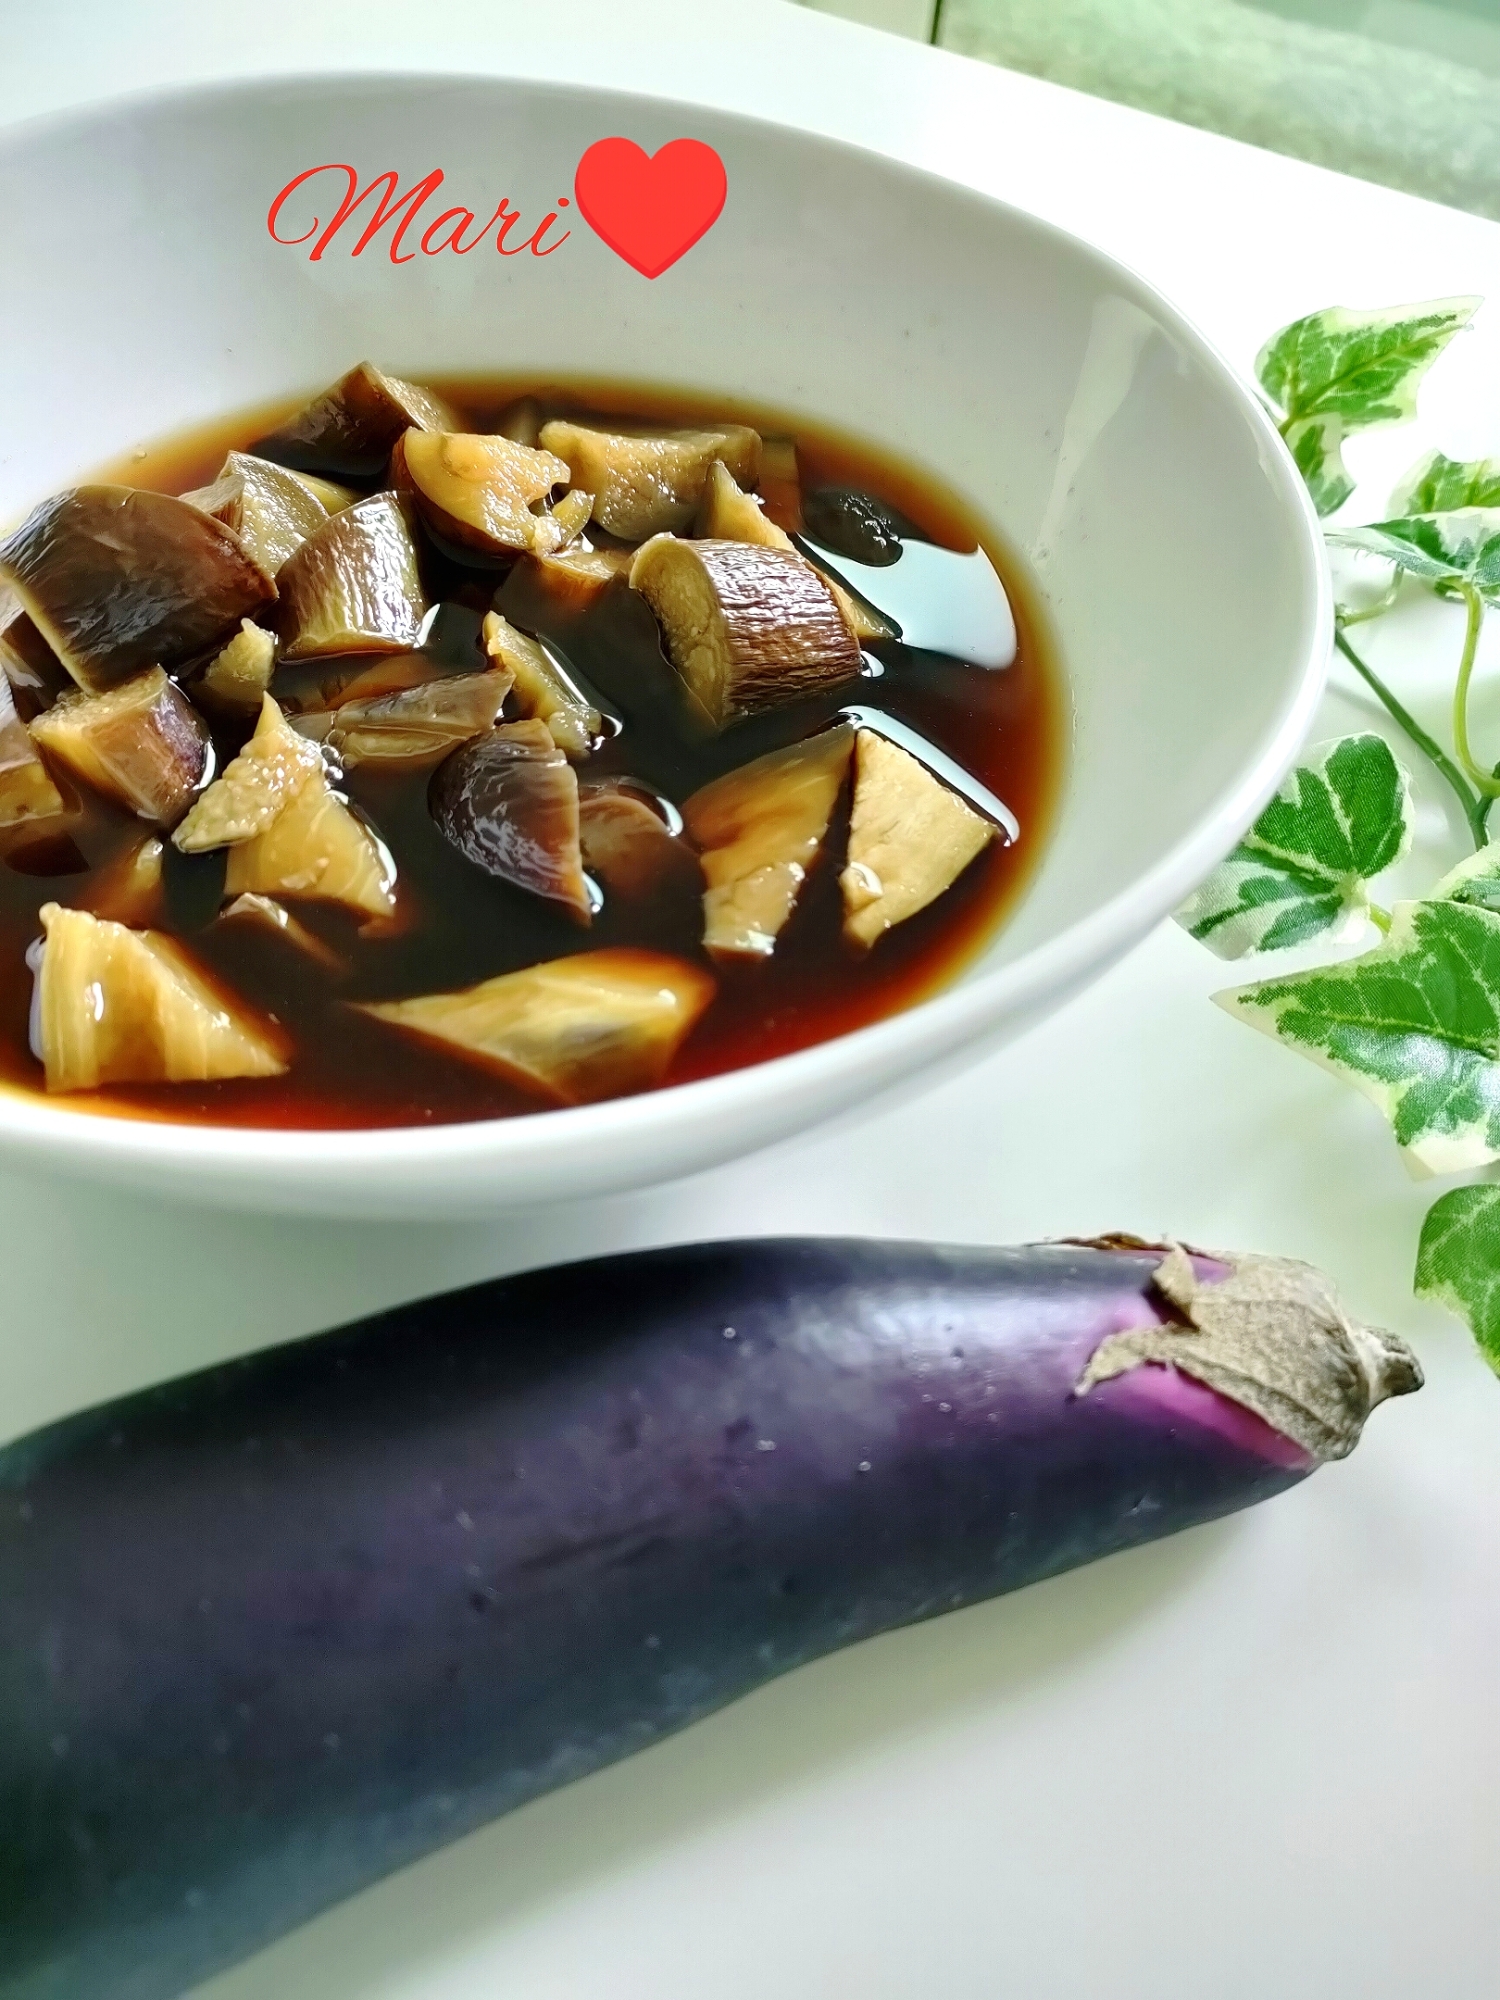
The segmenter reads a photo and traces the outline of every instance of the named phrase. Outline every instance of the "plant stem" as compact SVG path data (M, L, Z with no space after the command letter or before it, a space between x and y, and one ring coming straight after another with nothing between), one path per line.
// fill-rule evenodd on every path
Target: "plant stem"
M1450 786L1459 801L1476 848L1482 848L1487 842L1486 824L1491 798L1477 797L1458 768L1429 734L1404 707L1350 644L1340 623L1335 632L1335 642L1339 650L1366 682L1411 741L1424 753Z
M1478 589L1470 583L1459 585L1467 607L1466 637L1455 689L1453 709L1453 735L1460 764L1479 791L1490 799L1500 795L1500 782L1487 771L1478 766L1471 752L1468 736L1467 704L1469 687L1477 654L1477 648L1484 617L1484 601Z
M1390 913L1381 906L1370 902L1367 907L1367 914L1370 920L1383 935L1388 935L1392 927L1392 919Z
M1394 570L1389 583L1379 598L1364 608L1355 610L1340 605L1337 616L1341 626L1347 626L1373 619L1384 614L1394 605L1399 594L1405 573L1398 566Z

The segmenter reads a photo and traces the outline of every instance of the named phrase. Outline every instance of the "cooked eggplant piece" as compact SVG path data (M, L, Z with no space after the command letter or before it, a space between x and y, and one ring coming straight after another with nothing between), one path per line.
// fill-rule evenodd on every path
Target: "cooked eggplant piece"
M97 917L136 929L147 926L157 918L162 904L164 845L155 835L143 837L96 875L77 905Z
M151 664L170 669L185 664L277 597L276 585L223 524L173 495L112 485L91 485L68 490L39 505L0 548L0 579L10 580L23 607L73 679L90 692L105 691Z
M326 514L332 515L345 509L363 496L356 489L308 472L287 467L283 469L321 503Z
M321 710L291 711L285 716L289 726L307 741L321 746L327 744L334 726L336 713L335 709Z
M806 535L834 555L842 555L862 565L880 567L894 564L902 554L903 537L913 533L913 524L882 500L860 490L831 486L813 487L803 498L803 515Z
M232 450L213 484L182 494L182 498L232 529L258 564L273 578L294 552L327 521L331 512L297 474L270 461Z
M859 646L827 582L799 554L778 548L731 540L686 541L660 534L637 551L629 573L630 586L645 597L661 625L668 654L681 679L715 725L821 692L859 675L863 664Z
M261 441L256 449L285 466L336 477L371 477L382 471L394 445L405 430L456 431L460 420L441 397L421 386L383 372L364 361Z
M281 605L280 624L283 658L297 660L350 652L404 652L416 649L428 608L420 578L417 547L405 503L394 493L380 492L330 517L287 563L280 576Z
M867 949L891 927L920 911L946 891L995 836L997 827L976 813L904 749L871 730L859 730L856 745L856 774L846 867L840 877L845 912L844 935Z
M687 842L673 833L645 798L620 785L611 782L580 789L580 846L583 865L602 885L607 896L633 905L696 898L703 893L703 871L699 859Z
M204 670L197 684L221 707L235 711L258 712L269 687L276 661L276 638L271 632L247 619L241 622L240 630Z
M548 555L523 558L530 578L553 604L563 611L583 611L592 605L612 584L628 575L634 552L626 549L570 547Z
M274 700L267 695L255 734L174 834L174 843L185 853L229 846L224 894L295 895L339 903L376 921L389 918L395 911L395 866L382 844L331 789L320 749L289 726Z
M569 481L564 460L499 436L467 433L440 434L413 430L405 433L392 454L392 480L399 490L410 491L429 526L453 543L500 559L531 551L551 552L568 538L545 504L552 489Z
M288 1053L284 1037L207 978L173 939L150 931L142 932L49 902L39 911L45 934L38 978L35 1016L37 1048L49 1092L68 1092L113 1083L198 1082L234 1077L267 1077L285 1073Z
M437 1042L558 1104L576 1105L650 1088L660 1082L685 1037L714 996L715 984L708 972L676 958L643 950L622 949L585 953L493 978L465 991L361 1006L361 1012Z
M563 669L535 638L519 631L500 614L492 611L485 616L482 632L486 653L512 676L517 700L523 715L544 722L558 748L574 762L588 758L604 727L599 710L591 705Z
M67 812L67 804L37 751L30 731L18 715L9 682L0 675L0 833L26 823L56 818Z
M1020 822L1005 802L969 770L921 732L884 709L851 704L841 708L837 719L851 723L858 730L869 730L906 751L934 777L977 811L980 817L992 823L1008 846L1020 839Z
M280 903L272 898L257 893L245 893L240 895L221 912L217 922L250 928L282 940L327 972L340 974L347 970L345 960Z
M428 795L434 820L445 838L466 858L491 875L559 903L586 925L591 920L592 903L580 856L578 787L575 775L544 723L534 719L499 727L449 756L434 775Z
M591 517L594 496L574 487L563 495L552 507L552 519L561 536L560 547L573 542L583 533Z
M196 802L173 836L173 843L182 853L199 853L247 842L267 832L296 794L325 771L319 749L289 726L275 700L265 695L257 728L240 752Z
M837 580L820 569L819 573L827 584L857 641L863 644L873 640L891 640L901 637L899 628L872 605L852 593Z
M371 657L354 655L334 656L319 662L279 664L274 680L275 697L286 715L297 718L297 727L307 734L321 735L326 725L315 718L346 703L400 692L443 678L443 668L424 652Z
M19 599L8 585L0 584L0 670L15 697L16 712L24 723L47 707L60 695L76 685L29 616L20 607Z
M730 540L767 546L795 552L790 536L766 516L760 500L743 490L721 461L715 461L708 470L701 498L692 525L692 533L696 538Z
M329 706L337 708L354 701L369 700L422 686L442 677L442 670L425 655L391 656L365 667L351 677L338 682Z
M711 466L693 528L694 537L751 543L797 553L790 536L766 515L759 500L741 489L721 461ZM820 570L823 578L856 639L862 642L900 637L896 626Z
M764 958L770 956L826 835L851 759L855 731L847 724L839 724L813 737L757 759L700 789L682 807L686 828L699 849L707 888L704 897L704 946L714 956Z
M208 774L212 753L208 731L199 714L159 666L134 677L107 692L92 694L74 690L32 721L33 740L74 777L156 825L171 826L182 817Z
M437 761L459 746L494 726L512 682L508 671L491 671L468 675L448 675L407 690L345 702L331 713L321 740L336 751L346 769L365 763L416 765ZM298 718L300 728L317 718Z
M641 542L654 535L686 528L698 506L710 465L720 459L743 486L757 483L762 445L758 433L742 425L680 430L626 426L611 432L556 419L541 428L541 447L567 461L573 485L594 494L592 517L602 529L626 541Z
M230 848L224 886L228 898L250 893L277 898L288 895L335 903L382 925L396 913L395 867L389 852L331 787L319 761L319 771L293 795L265 832Z

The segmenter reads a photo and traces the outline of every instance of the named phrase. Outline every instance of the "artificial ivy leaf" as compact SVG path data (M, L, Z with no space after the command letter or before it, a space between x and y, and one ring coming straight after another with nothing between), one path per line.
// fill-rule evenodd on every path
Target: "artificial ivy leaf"
M1500 509L1500 458L1464 462L1452 461L1436 450L1414 465L1392 493L1389 505L1392 516L1422 515L1472 508Z
M1396 905L1390 934L1377 949L1352 960L1215 995L1225 1009L1335 1072L1369 1097L1389 1120L1405 1156L1417 1169L1434 1173L1464 1172L1500 1158L1500 914L1448 900Z
M1370 732L1324 744L1288 775L1249 833L1177 913L1178 923L1225 960L1296 944L1363 917L1368 908L1367 883L1406 853L1412 834L1410 780L1383 738Z
M1284 426L1284 438L1321 518L1333 513L1353 494L1355 483L1345 468L1341 454L1344 432L1342 420L1334 413L1297 419Z
M1368 526L1328 530L1329 541L1380 556L1416 576L1434 584L1450 586L1468 583L1487 596L1500 595L1500 508L1470 508L1447 512L1420 514Z
M1490 1366L1500 1374L1500 1185L1461 1186L1440 1197L1427 1214L1421 1232L1414 1284L1417 1296L1446 1306L1468 1325Z
M1440 880L1429 894L1430 900L1447 900L1500 912L1500 842L1492 842L1464 860Z
M1414 416L1419 380L1456 332L1468 323L1482 301L1470 296L1370 311L1330 308L1310 315L1280 330L1262 349L1256 360L1257 379L1290 420L1325 414L1339 417L1347 431Z

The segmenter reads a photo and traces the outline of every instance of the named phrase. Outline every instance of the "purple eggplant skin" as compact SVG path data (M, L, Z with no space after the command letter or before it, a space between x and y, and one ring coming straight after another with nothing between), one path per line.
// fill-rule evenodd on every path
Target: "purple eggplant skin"
M206 1371L66 1420L0 1451L0 1996L20 2000L166 2000L381 1876L502 1813L646 1745L815 1656L1235 1510L1290 1487L1315 1461L1259 1418L1166 1367L1141 1368L1075 1397L1078 1376L1106 1334L1168 1318L1150 1287L1161 1251L1106 1248L951 1249L857 1241L758 1241L633 1254L487 1283Z

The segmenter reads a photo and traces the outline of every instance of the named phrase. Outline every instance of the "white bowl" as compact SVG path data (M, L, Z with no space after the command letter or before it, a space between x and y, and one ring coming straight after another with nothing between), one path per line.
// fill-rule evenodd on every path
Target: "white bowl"
M324 78L172 93L21 129L0 142L0 210L6 218L0 521L136 442L326 382L364 354L405 373L516 372L609 376L738 395L820 419L942 472L1030 563L1056 632L1073 716L1070 765L1049 846L1022 902L981 959L949 990L884 1023L752 1069L598 1107L432 1129L307 1133L211 1129L84 1114L17 1091L0 1091L0 1150L70 1170L225 1204L297 1212L448 1215L661 1182L767 1144L1013 1037L1104 970L1167 914L1236 840L1294 757L1322 688L1332 623L1318 528L1295 469L1253 396L1195 330L1138 278L1059 230L952 183L799 131L645 98L491 80ZM270 201L299 170L346 161L366 180L394 166L404 189L437 166L447 178L420 223L457 204L487 215L505 194L531 227L564 194L588 145L616 133L654 150L685 134L716 147L729 177L725 212L698 245L655 281L638 275L565 209L572 234L551 256L440 253L392 263L389 226L356 258L348 226L319 261L268 234ZM296 235L327 203L283 211L282 235Z

